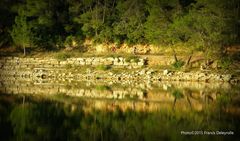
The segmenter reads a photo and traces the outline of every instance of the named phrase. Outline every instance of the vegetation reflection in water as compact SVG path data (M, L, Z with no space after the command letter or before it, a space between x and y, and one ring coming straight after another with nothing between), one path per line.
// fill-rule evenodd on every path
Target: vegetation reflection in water
M169 103L164 102L148 101L133 99L118 100L114 99L94 99L74 97L61 94L48 96L34 96L26 94L19 95L3 94L0 95L0 111L1 115L0 122L0 140L42 140L68 140L72 141L77 140L81 140L106 141L111 140L118 141L127 140L131 141L170 140L235 140L239 137L240 126L239 117L239 101L238 97L239 88L236 86L231 87L231 91L227 89L210 90L202 100L202 109L194 108L193 94L193 90L185 88L183 89L175 86L166 91L175 98ZM180 131L232 131L235 135L183 135ZM149 108L135 109L135 107L126 106L129 102L138 105L158 107L153 110ZM108 91L112 87L96 87L101 91ZM97 107L99 101L108 106ZM217 93L216 98L211 98L210 93ZM161 91L156 88L155 91Z

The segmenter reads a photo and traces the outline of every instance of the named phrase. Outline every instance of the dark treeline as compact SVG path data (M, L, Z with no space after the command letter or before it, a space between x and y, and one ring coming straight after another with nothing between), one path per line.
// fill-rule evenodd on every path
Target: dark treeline
M181 44L187 47L192 47L206 52L223 50L223 47L235 44L239 41L240 35L240 0L0 0L0 46L9 46L13 45L21 47L34 47L48 49L58 49L64 47L69 42L75 40L80 44L86 39L90 39L102 43L115 43L120 44L124 43L133 44L152 44L160 46L171 46L175 44Z

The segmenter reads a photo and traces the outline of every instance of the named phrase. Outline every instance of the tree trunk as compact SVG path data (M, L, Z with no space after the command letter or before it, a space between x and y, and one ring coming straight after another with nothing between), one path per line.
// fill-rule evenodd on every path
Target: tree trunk
M193 55L193 51L192 51L190 56L189 57L186 65L188 66L189 65Z
M26 48L27 47L23 46L24 52L24 56L26 56Z
M176 62L178 62L177 56L175 50L174 51L173 47L171 47L172 49L175 61Z
M98 31L96 27L95 32L95 36L98 36Z
M23 100L22 103L24 107L25 101L25 96L23 96Z
M104 0L104 6L103 17L102 21L103 25L105 21L106 7L106 2L107 4L106 0Z
M98 19L99 15L98 17L98 12L99 6L98 8L99 4L99 0L97 0L96 8L95 17L95 21L96 21L100 20ZM98 36L98 27L99 29L98 25L96 25L95 30L95 36Z
M114 10L115 2L117 0L114 0L112 4L111 11L113 11Z
M237 5L236 12L237 10L236 15L236 19L239 19L240 17L240 2L237 1ZM235 26L237 31L237 36L240 37L240 34L239 23Z

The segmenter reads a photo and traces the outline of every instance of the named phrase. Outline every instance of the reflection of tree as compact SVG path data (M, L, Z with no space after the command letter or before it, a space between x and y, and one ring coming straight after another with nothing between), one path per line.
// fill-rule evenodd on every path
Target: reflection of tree
M174 110L176 105L177 100L181 99L185 97L187 98L187 101L190 107L191 110L192 108L192 104L190 98L192 98L192 90L187 88L181 89L174 88L170 89L170 92L173 97L174 97L173 108Z
M11 126L12 128L11 124L11 121L9 120L9 116L13 107L14 101L11 96L2 94L0 94L0 140L2 141L6 141L10 140L10 139L12 136L13 132Z
M212 103L213 101L213 97L211 96L212 92L205 90L201 91L200 93L203 98L204 105L208 107L208 105Z
M175 109L175 106L178 99L182 99L184 96L182 92L180 91L182 90L176 89L172 90L172 93L171 93L174 97L173 109Z
M26 103L24 102L18 106L15 107L11 113L10 119L13 125L14 129L14 135L17 141L18 140L66 140L67 137L65 137L66 134L70 134L69 132L64 130L72 126L71 120L69 119L65 121L66 116L63 109L64 109L63 105L59 105L58 103L43 102L39 103Z
M83 112L83 106L75 103L77 108L71 112L71 104L61 103L54 101L45 100L39 101L38 100L32 101L28 98L27 102L21 101L21 104L16 104L11 113L10 117L14 130L14 140L55 140L62 141L69 140L73 141L78 140L83 141L87 140L100 141L108 141L112 140L117 141L122 141L156 140L194 140L185 136L181 136L179 130L188 129L209 129L223 129L223 127L229 127L229 129L237 130L239 126L235 128L239 122L234 120L230 123L227 121L220 121L216 117L214 109L211 109L212 112L206 113L210 116L207 117L205 113L190 111L185 111L180 109L176 110L161 109L161 111L150 112L142 111L142 112L131 110L122 111L120 108L116 108L110 111L104 111L96 110ZM184 90L176 89L172 91L176 103L178 100L191 93ZM209 119L209 123L205 121Z
M14 127L14 133L16 137L16 140L21 140L19 141L26 140L28 135L25 134L25 133L27 129L28 127L29 129L30 124L29 120L31 112L31 110L30 105L26 104L25 103L25 95L23 98L22 104L19 104L21 105L15 107L11 113L10 118L12 123Z
M184 95L187 97L187 100L192 111L192 104L190 98L191 96L192 98L192 91L190 89L186 88L183 90Z

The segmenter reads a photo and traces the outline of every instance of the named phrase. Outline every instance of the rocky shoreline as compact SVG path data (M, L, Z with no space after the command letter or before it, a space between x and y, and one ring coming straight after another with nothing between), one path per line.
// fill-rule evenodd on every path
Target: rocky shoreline
M126 61L128 59L122 57L116 58L90 58L70 58L66 60L62 61L55 59L24 58L10 57L0 58L0 79L8 79L8 77L20 77L24 78L41 79L47 79L62 80L66 79L73 80L91 80L89 79L98 80L109 80L124 81L128 80L141 81L185 81L208 82L223 82L238 83L239 79L230 74L222 74L216 73L209 71L192 71L188 72L180 71L175 71L154 69L150 67L146 64L148 58L141 58L137 61L132 60ZM103 66L107 65L112 67L114 69L102 70L98 70L96 67L100 65ZM85 63L82 62L85 61Z

